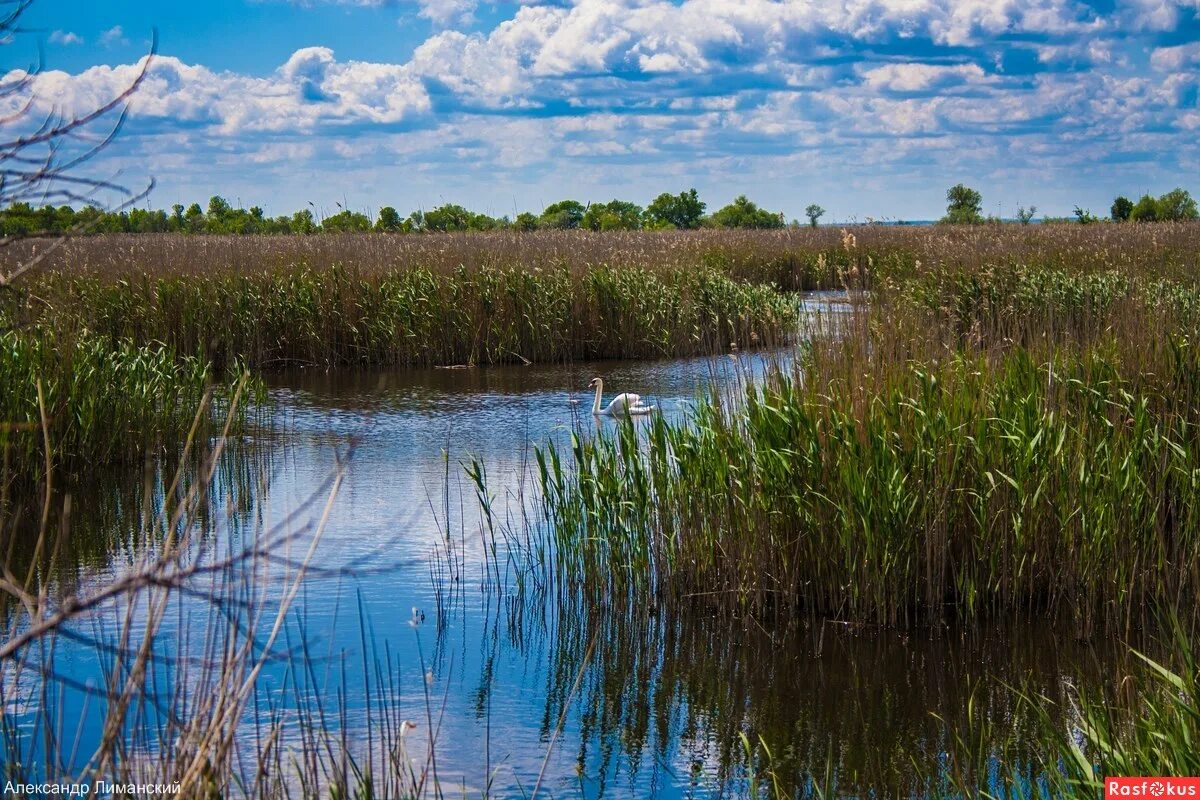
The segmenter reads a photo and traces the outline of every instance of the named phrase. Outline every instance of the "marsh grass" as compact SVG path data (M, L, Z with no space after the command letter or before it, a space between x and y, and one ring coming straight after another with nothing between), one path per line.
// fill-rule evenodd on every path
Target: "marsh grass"
M108 463L136 462L157 448L179 444L189 433L197 408L203 404L222 414L239 378L215 379L207 362L162 345L136 345L127 339L109 340L94 336L79 337L47 331L37 333L15 330L0 333L0 444L6 477L28 485L44 478L48 460L64 471ZM239 427L247 420L253 401L262 400L262 383L254 379L247 384L246 402L235 419ZM207 435L213 431L214 421L207 417L200 422L199 433ZM238 376L241 371L235 363L231 375Z
M235 237L150 235L89 237L72 240L49 256L28 304L9 310L13 319L62 331L83 330L140 344L160 341L183 353L209 359L219 368L235 357L258 369L294 364L345 365L448 365L726 352L730 344L783 343L793 337L795 316L783 294L808 289L923 287L929 302L952 289L959 303L971 302L971 281L998 295L1039 286L997 279L995 272L1063 273L1070 281L1178 279L1196 275L1200 225L1169 224L1152 226L1102 226L862 227L814 230L591 233L582 231L411 236L367 235ZM42 244L31 240L4 249L0 259L21 259ZM951 274L966 282L955 289Z
M1052 231L972 245L972 233L947 233L937 265L916 251L898 250L890 267L872 229L836 240L819 231L810 254L841 283L870 282L872 297L804 346L795 370L784 369L742 392L708 398L685 425L663 421L537 453L549 541L516 532L507 543L539 554L555 593L581 602L563 611L589 624L562 628L546 712L550 732L568 704L581 703L585 725L611 724L611 740L661 752L671 732L698 723L678 708L682 697L715 724L721 773L745 796L815 796L894 791L905 796L1078 796L1107 770L1194 771L1198 713L1193 639L1178 638L1175 660L1158 659L1118 687L1127 700L1115 705L1109 694L1027 695L1038 731L1015 723L1011 707L984 692L947 704L943 728L895 729L887 753L832 751L835 741L802 731L794 750L773 740L787 720L729 679L748 658L768 662L778 640L768 635L757 654L732 625L688 627L673 615L701 608L753 630L774 616L783 626L814 614L887 624L1065 617L1073 636L1145 625L1162 605L1176 607L1185 625L1196 621L1200 382L1191 316L1197 305L1192 286L1172 275L1194 257L1195 226L1165 226L1160 230L1088 234ZM415 730L399 715L402 672L364 625L359 655L322 660L293 621L302 586L322 571L312 558L343 471L294 518L216 551L203 523L228 426L213 438L196 436L207 410L202 395L181 462L202 438L213 442L196 477L170 480L140 526L141 556L101 582L82 582L59 595L54 564L64 553L69 508L39 513L40 533L27 559L5 559L0 684L5 777L37 780L44 775L178 783L187 797L441 797L452 793L436 769L440 701L436 687L421 686L426 716ZM194 327L150 321L193 338L153 346L123 304L142 295L91 264L77 277L51 276L53 313L79 325L41 328L63 336L108 320L94 373L134 397L187 396L204 361L246 354L200 338L239 324L231 306ZM37 360L63 358L82 337L41 352L22 339L8 368L26 377L20 434L53 440L66 409L92 420L99 450L122 451L123 441L104 426L143 426L138 409L84 403ZM108 622L93 643L103 671L96 685L76 685L54 669L54 653L100 614ZM72 737L64 699L69 691L85 692L104 723L94 740ZM901 746L921 734L947 755L943 770L923 776ZM181 597L198 598L209 612L189 618L181 636L167 626ZM910 699L904 688L861 699L859 724L880 707ZM1012 765L995 758L1040 735L1040 760ZM350 669L367 676L358 701L330 688ZM664 666L710 663L698 681L670 673L651 691ZM155 348L184 376L176 383L142 348ZM426 237L419 247L474 247L475 241ZM131 342L127 367L106 356L117 342ZM282 687L261 681L269 664L284 664ZM71 295L106 300L101 318ZM296 326L309 358L320 338ZM345 354L357 332L323 346ZM755 730L745 729L747 704L761 709ZM435 280L452 280L456 266L428 269ZM514 341L498 336L481 351L499 352ZM540 239L566 251L584 239ZM493 548L486 586L502 568ZM186 298L192 281L167 277ZM898 248L915 233L881 241ZM271 341L294 329L280 321Z
M557 570L588 591L672 598L766 616L818 615L896 625L1009 616L1065 619L1086 635L1102 626L1124 631L1140 625L1162 606L1192 608L1200 594L1200 362L1186 314L1192 290L1177 286L1170 308L1136 279L1009 268L986 272L954 271L897 284L857 308L830 333L815 332L795 366L731 396L705 398L686 422L622 426L614 435L574 439L569 453L548 446L536 455Z
M107 780L122 783L178 783L184 797L423 798L513 796L492 786L494 754L480 754L482 781L461 781L437 769L447 671L412 686L435 662L401 663L359 613L358 647L338 652L315 646L306 629L303 586L340 575L313 558L347 467L343 460L323 488L280 524L270 527L250 508L249 528L236 537L213 537L207 518L215 507L232 525L239 506L224 487L226 429L199 461L198 473L164 480L140 518L138 555L106 579L64 587L52 582L65 530L46 529L36 569L15 570L9 558L0 588L8 598L0 663L0 728L6 781ZM990 659L966 637L951 633L928 653L888 628L827 623L766 629L749 616L695 615L678 606L611 599L598 605L586 594L500 598L489 647L500 637L552 636L543 727L550 748L569 710L580 726L579 763L600 759L604 773L625 780L612 760L670 765L676 740L696 755L688 786L697 795L731 797L1074 797L1118 762L1131 769L1160 762L1181 769L1194 762L1196 671L1187 644L1177 644L1180 659L1121 682L1122 672L1100 674L1124 693L1124 705L1113 705L1110 694L1075 693L1056 680L1073 670L1074 658L1046 666L1028 645L1067 649L1051 636ZM80 646L80 635L89 636L103 679L84 686L55 669L55 653ZM967 671L986 663L988 680L941 683L927 658L945 659ZM93 737L74 728L72 693L88 695L87 709L104 723ZM790 683L798 712L777 702L779 681ZM819 679L834 695L817 703L808 694ZM1025 707L999 681L1026 689ZM480 697L506 690L488 676ZM422 697L423 716L408 719L414 696ZM561 603L548 632L546 603ZM256 479L238 470L233 489ZM429 635L415 618L411 636ZM877 746L859 745L866 729ZM680 780L665 766L662 779ZM552 796L529 788L523 796ZM1022 682L1037 667L1039 680Z
M895 294L954 321L959 338L1019 336L1022 342L1107 320L1135 292L1195 324L1198 304L1185 279L1196 274L1200 225L1149 226L795 229L770 231L488 233L480 235L267 237L102 236L74 239L53 251L20 291L0 294L1 368L0 418L17 473L32 475L40 466L38 436L29 434L43 412L32 401L40 377L61 465L121 460L152 440L164 438L191 414L205 381L220 384L246 367L259 371L292 366L452 366L711 354L796 340L797 308L792 291L819 288L869 289L876 300ZM31 239L2 248L0 262L29 259L46 243Z
M564 268L576 273L597 265L660 269L716 267L740 281L777 284L786 291L841 287L845 266L891 273L939 268L977 270L991 265L1012 264L1086 272L1114 269L1143 276L1179 279L1195 275L1200 247L1200 223L1163 223L1151 225L1042 226L852 226L769 230L719 230L593 233L588 231L500 232L404 236L390 235L250 236L105 235L75 238L50 254L44 263L49 271L119 278L139 274L207 275L225 270L244 274L301 265L320 271L337 264L371 276L419 266L444 275L458 268ZM46 244L29 239L12 243L0 253L0 263L18 262ZM845 232L853 236L854 250L847 250Z
M212 275L150 276L115 281L53 274L38 289L57 310L35 313L36 325L81 330L115 341L162 342L178 352L196 354L219 370L236 361L263 370L291 365L354 366L440 366L718 353L733 343L790 341L797 316L794 300L767 285L737 282L717 270L639 270L599 266L576 274L564 269L458 268L444 274L420 267L373 275L335 265L325 270L297 267L247 273L220 272Z

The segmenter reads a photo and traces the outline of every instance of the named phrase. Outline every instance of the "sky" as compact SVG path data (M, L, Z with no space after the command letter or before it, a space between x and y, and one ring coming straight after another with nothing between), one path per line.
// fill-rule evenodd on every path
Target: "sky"
M932 219L944 212L946 187L961 181L983 192L985 212L1011 217L1020 204L1063 216L1077 205L1104 214L1116 194L1161 193L1180 185L1200 195L1200 0L527 0L499 3L462 0L208 0L204 3L72 0L36 0L22 21L25 32L1 48L3 72L42 64L32 87L36 110L75 113L94 107L129 84L157 31L158 49L117 143L91 163L89 170L136 185L153 178L152 207L206 200L213 194L278 215L309 206L330 214L340 205L370 213L387 204L405 212L453 201L493 216L537 209L563 198L647 202L660 192L696 187L712 211L740 194L794 219L813 201L828 209L827 220Z

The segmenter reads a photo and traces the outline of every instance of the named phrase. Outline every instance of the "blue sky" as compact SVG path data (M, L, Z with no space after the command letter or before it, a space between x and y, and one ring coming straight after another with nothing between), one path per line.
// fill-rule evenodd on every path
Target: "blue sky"
M202 200L215 193L280 214L309 204L332 212L339 202L370 213L384 204L407 210L453 201L497 215L541 207L559 199L648 201L656 192L696 186L712 209L742 193L793 218L817 201L837 219L937 217L946 186L962 180L983 191L986 211L1010 216L1019 203L1066 215L1076 203L1103 213L1115 194L1159 193L1180 184L1200 194L1200 0L684 0L569 0L490 3L467 0L215 0L204 3L36 1L23 23L30 32L4 48L7 69L21 68L42 54L44 69L34 86L41 109L84 109L126 85L156 28L160 47L119 143L91 166L132 183L154 176L153 206Z

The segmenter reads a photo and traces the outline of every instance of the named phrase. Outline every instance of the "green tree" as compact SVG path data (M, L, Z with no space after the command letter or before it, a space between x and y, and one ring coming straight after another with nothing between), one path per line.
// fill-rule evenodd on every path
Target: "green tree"
M641 228L643 209L635 203L615 199L607 203L593 203L588 206L581 221L581 227L595 231L622 230L635 230Z
M198 203L192 203L187 209L185 213L185 224L186 230L190 233L200 233L205 230L206 224L203 211Z
M32 207L27 202L15 202L3 210L2 227L4 236L23 236L35 232L37 228L37 223L34 216Z
M1023 225L1028 225L1036 213L1037 207L1033 205L1029 207L1019 206L1016 215L1017 220Z
M699 199L697 191L693 188L676 195L665 193L661 194L652 201L645 211L647 227L660 228L674 227L680 229L690 229L699 227L706 205Z
M323 220L321 224L322 231L331 233L344 232L357 232L370 231L372 224L370 220L365 214L344 209L340 212Z
M399 214L394 207L386 206L379 210L378 218L375 224L375 230L385 232L395 232L401 229L402 220Z
M1188 191L1181 188L1177 188L1159 197L1157 205L1158 209L1158 219L1164 221L1172 221L1195 220L1198 216L1197 204Z
M306 235L316 233L318 229L313 213L309 208L296 212L292 215L289 226L291 233Z
M224 198L220 196L212 196L209 201L206 213L206 218L219 220L229 214L232 209L228 201Z
M974 224L983 222L982 211L982 195L977 191L960 183L947 190L946 197L948 202L947 213L941 222L953 224Z
M1074 208L1073 213L1077 220L1081 224L1091 224L1099 221L1097 217L1090 212L1090 210L1086 210L1077 205Z
M533 214L529 212L520 212L516 217L514 224L514 228L520 231L532 231L537 229L538 223L538 218Z
M806 207L805 214L809 220L810 227L817 228L819 218L825 214L826 210L818 204L814 203Z
M457 204L444 204L425 213L423 220L425 230L432 232L447 232L464 231L469 229L472 215L465 207Z
M759 207L744 195L740 195L730 204L713 213L711 220L713 224L725 228L780 228L784 226L784 216L780 213L773 213Z
M1134 206L1130 215L1131 220L1137 222L1151 222L1159 220L1159 205L1157 199L1147 194L1142 196Z
M1124 221L1128 221L1134 208L1133 202L1125 196L1118 196L1114 200L1110 210L1111 219L1119 222Z
M564 200L551 204L545 208L539 219L539 227L551 229L574 229L580 227L584 218L585 208L580 202L572 200Z

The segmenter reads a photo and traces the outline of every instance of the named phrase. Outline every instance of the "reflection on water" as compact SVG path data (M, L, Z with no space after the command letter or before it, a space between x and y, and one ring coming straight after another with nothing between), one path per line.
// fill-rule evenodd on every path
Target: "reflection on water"
M741 786L748 755L740 734L770 744L772 770L801 793L831 765L843 792L905 797L920 790L914 763L931 773L950 768L948 729L978 727L981 720L1010 732L1008 759L1027 758L1011 685L1028 682L1051 698L1060 697L1067 682L1114 673L1114 665L1081 644L1056 639L1053 632L1027 628L962 633L890 630L817 621L784 627L660 608L583 607L558 597L478 592L491 542L481 531L480 509L459 462L478 458L507 512L532 494L528 469L532 446L591 427L589 380L599 374L610 393L635 390L669 416L682 417L695 397L710 389L730 390L788 354L740 354L712 359L353 373L294 372L273 376L274 424L250 441L235 443L221 462L203 536L217 549L258 530L296 524L289 515L310 502L348 447L354 451L349 471L333 503L315 562L321 566L297 601L294 633L305 635L313 662L301 680L283 664L267 665L260 678L264 697L280 698L282 686L307 699L335 694L344 711L331 721L370 747L369 723L386 703L389 718L436 727L439 772L445 782L476 793L489 784L496 796L522 796L545 765L545 785L557 797L703 797ZM72 488L71 532L53 579L63 586L104 583L149 546L141 521L159 515L167 461L142 469L93 475ZM102 666L82 642L60 641L56 668L82 684L97 678ZM191 616L208 614L202 603L181 597L164 624L169 636L186 637ZM396 675L385 694L369 687L371 670L345 666L383 660ZM65 691L66 715L87 714L87 702ZM22 543L8 563L28 566L34 552ZM429 622L415 629L407 624L414 608L429 612ZM81 759L99 731L83 725ZM426 690L436 697L437 719L428 714ZM247 720L246 742L253 743L253 720ZM548 747L563 716L555 748Z

